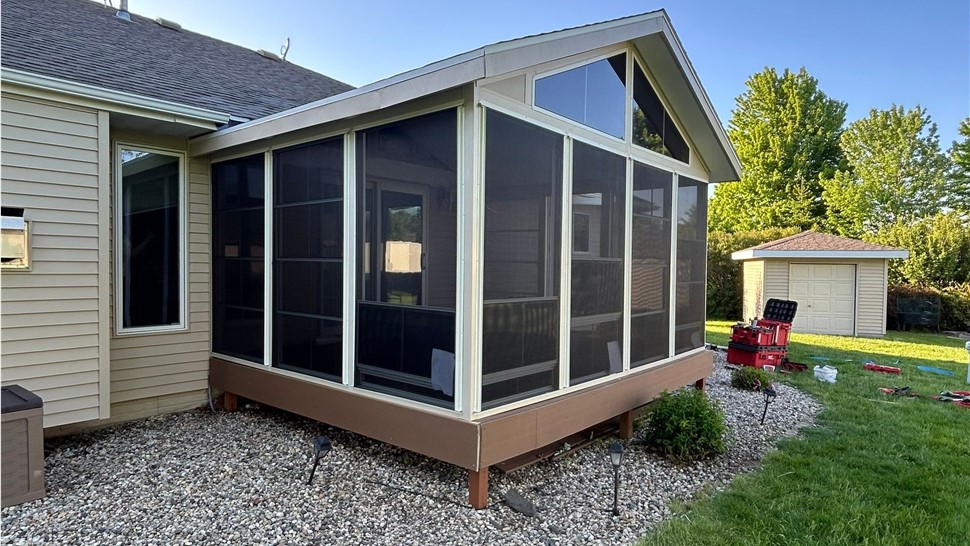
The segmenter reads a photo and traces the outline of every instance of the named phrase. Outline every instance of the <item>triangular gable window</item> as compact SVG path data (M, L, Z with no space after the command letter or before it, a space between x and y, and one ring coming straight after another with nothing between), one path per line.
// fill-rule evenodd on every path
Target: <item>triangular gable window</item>
M689 148L658 96L650 84L638 63L634 62L633 71L634 98L633 103L633 144L673 158L689 164Z
M535 102L536 106L620 139L624 138L625 107L626 53L617 55L575 68L537 79L535 85Z

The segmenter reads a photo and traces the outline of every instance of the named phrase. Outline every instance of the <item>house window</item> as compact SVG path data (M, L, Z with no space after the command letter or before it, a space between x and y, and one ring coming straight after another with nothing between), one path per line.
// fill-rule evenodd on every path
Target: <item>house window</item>
M186 233L184 155L180 153L118 144L116 151L116 180L120 181L116 194L116 327L117 333L138 333L186 328L185 309L185 245Z
M264 362L264 213L265 209L264 186L264 157L260 154L214 164L212 168L212 313L212 352L260 363Z
M624 139L626 112L625 114L626 93L625 89L626 71L626 54L623 53L572 69L535 79L535 101L536 106L620 139Z
M274 153L273 326L273 353L275 366L338 382L342 381L343 299L343 138L335 138L279 150Z
M458 112L453 108L361 131L357 134L359 243L357 249L359 284L357 315L356 386L447 408L454 408L455 329L456 313Z
M673 158L685 163L689 163L689 148L660 99L637 62L633 62L633 69L633 144Z
M587 219L587 253L573 253L571 262L570 373L570 384L573 385L622 371L625 228L626 161L622 156L579 142L574 142L573 154L572 208Z
M677 262L675 342L676 354L704 346L706 299L706 248L707 214L707 185L703 182L680 176L678 184L677 213Z
M632 264L631 299L631 367L636 367L669 357L670 317L669 293L670 279L672 173L635 162L633 173Z
M560 312L559 307L562 218L563 138L557 134L492 110L487 110L484 181L484 215L482 379L481 406L485 409L558 389Z

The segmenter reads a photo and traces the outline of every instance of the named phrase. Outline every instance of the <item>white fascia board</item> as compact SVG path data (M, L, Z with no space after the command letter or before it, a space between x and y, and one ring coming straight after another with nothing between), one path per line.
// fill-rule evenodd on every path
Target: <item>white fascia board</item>
M790 250L762 250L746 249L732 253L731 258L737 261L743 260L773 258L835 259L905 259L909 257L909 250L873 250L865 251L861 250L849 251L822 251L804 250L800 251Z
M4 82L47 91L51 91L85 99L102 102L108 105L116 105L128 108L137 108L172 116L174 122L206 127L228 123L231 119L229 114L135 94L90 85L9 68L0 68L0 79ZM110 107L104 109L111 111Z
M378 110L468 83L484 77L484 50L480 49L459 55L352 90L301 106L193 139L190 143L190 156L202 155L256 140L270 138L289 132Z

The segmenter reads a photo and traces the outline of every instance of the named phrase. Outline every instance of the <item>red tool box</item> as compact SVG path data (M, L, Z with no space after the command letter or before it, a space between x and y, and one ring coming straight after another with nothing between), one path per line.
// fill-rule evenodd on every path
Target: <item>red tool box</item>
M778 366L787 360L787 349L791 328L791 324L797 309L797 302L777 299L769 299L761 319L752 320L750 324L739 323L733 326L731 340L728 345L727 363L761 368L765 365Z

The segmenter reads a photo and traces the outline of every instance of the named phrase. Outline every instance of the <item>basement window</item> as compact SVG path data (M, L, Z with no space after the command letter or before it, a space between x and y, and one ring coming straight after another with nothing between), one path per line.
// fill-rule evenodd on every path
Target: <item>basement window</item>
M116 331L120 334L177 330L186 328L185 310L186 290L185 252L186 224L184 157L181 153L119 144L116 148L116 158L115 249Z

